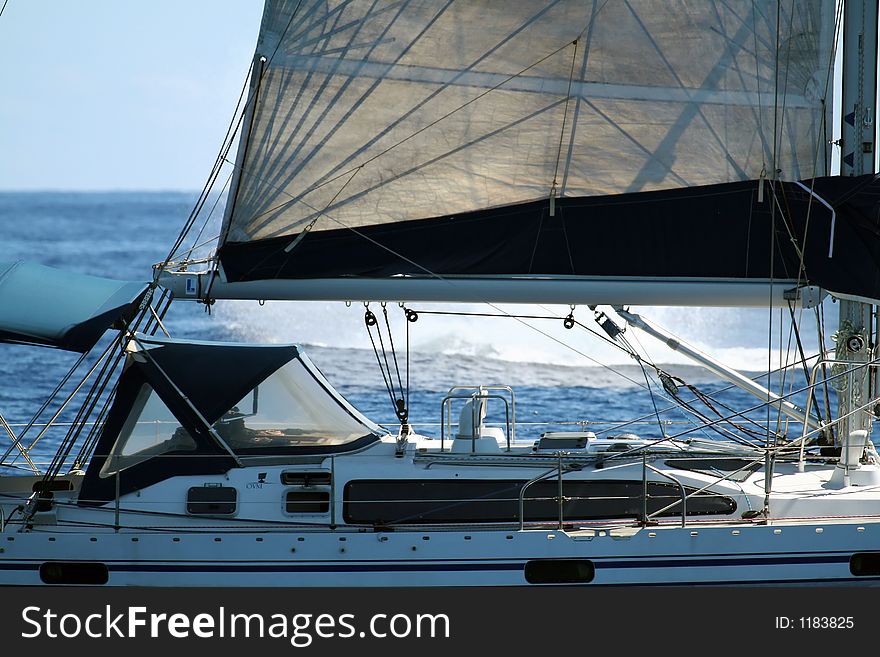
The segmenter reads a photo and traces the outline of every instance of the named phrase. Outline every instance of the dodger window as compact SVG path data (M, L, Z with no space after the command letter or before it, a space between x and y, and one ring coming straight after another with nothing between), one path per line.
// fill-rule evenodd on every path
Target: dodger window
M235 453L245 453L255 450L273 451L279 448L322 447L340 446L379 432L378 428L358 412L336 392L301 352L297 357L272 374L225 412L214 424L216 431Z

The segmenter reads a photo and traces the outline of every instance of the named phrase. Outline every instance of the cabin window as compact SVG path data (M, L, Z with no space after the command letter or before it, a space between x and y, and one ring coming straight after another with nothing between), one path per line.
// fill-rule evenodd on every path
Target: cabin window
M284 485L297 486L287 491L285 495L285 511L289 514L311 514L318 513L325 514L330 511L332 484L332 474L328 471L286 471L281 474L281 481Z
M519 520L519 493L525 482L520 480L352 480L345 485L343 499L343 516L347 523L369 524L491 522L515 522ZM563 480L564 516L565 521L636 518L642 514L642 482L633 480ZM558 519L558 481L550 480L536 483L526 490L524 512L526 521L554 521ZM681 515L680 504L667 508L681 499L678 486L663 482L648 482L648 513L660 512L661 517L676 517ZM732 514L737 508L733 498L703 491L687 500L687 516ZM695 493L694 489L686 489L686 493Z
M288 514L312 513L318 513L325 514L329 512L330 506L330 492L322 490L311 491L301 490L299 491L291 491L286 494L286 504L285 509Z
M108 477L142 462L170 452L188 452L195 451L197 446L191 435L187 432L151 387L145 383L140 389L127 419L111 451L100 472L100 477Z
M286 448L336 446L347 444L375 432L374 428L328 386L320 374L306 366L302 360L295 359L277 371L252 390L217 421L213 426L229 447L238 453L261 452Z

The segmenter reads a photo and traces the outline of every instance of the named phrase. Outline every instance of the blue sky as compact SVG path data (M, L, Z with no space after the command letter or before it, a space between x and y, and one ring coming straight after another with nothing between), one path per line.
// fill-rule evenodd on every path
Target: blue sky
M150 0L144 3L125 0L9 0L0 22L0 190L199 190L207 177L232 114L255 47L263 3L259 0Z

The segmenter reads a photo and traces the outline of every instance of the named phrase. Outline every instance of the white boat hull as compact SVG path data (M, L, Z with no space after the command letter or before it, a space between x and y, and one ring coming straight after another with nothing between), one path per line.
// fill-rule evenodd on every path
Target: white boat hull
M850 568L852 554L880 549L880 522L799 523L774 525L651 527L635 530L592 530L574 533L552 530L499 531L293 532L140 533L46 533L37 531L5 537L0 563L0 582L9 585L44 585L39 569L47 562L96 562L107 565L109 586L255 586L259 587L452 586L529 586L525 573L526 563L533 560L590 560L595 574L586 585L878 584L880 575L855 575Z

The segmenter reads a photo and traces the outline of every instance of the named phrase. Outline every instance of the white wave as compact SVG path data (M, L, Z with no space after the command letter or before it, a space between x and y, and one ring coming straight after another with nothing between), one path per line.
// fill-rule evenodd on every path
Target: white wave
M564 306L510 305L490 307L485 305L411 304L417 310L430 311L552 316L557 319L516 319L509 317L478 317L421 313L418 322L408 325L398 304L370 304L384 330L386 312L398 351L405 350L408 328L410 351L416 353L489 359L505 362L587 367L633 363L627 353L578 327L566 331L561 322L570 309ZM644 307L632 309L670 330L677 336L729 366L748 371L766 371L769 366L775 368L795 355L794 344L788 337L787 311L782 317L784 329L780 344L778 309L771 316L766 309ZM364 324L364 305L334 302L268 302L263 306L251 301L218 302L213 308L212 321L235 339L254 342L296 342L340 349L373 349ZM628 328L626 336L652 362L687 365L691 361L650 336ZM204 313L178 313L185 334L197 333L205 324ZM806 316L802 338L808 354L815 353L818 344L810 315ZM588 308L576 308L575 318L601 334Z

